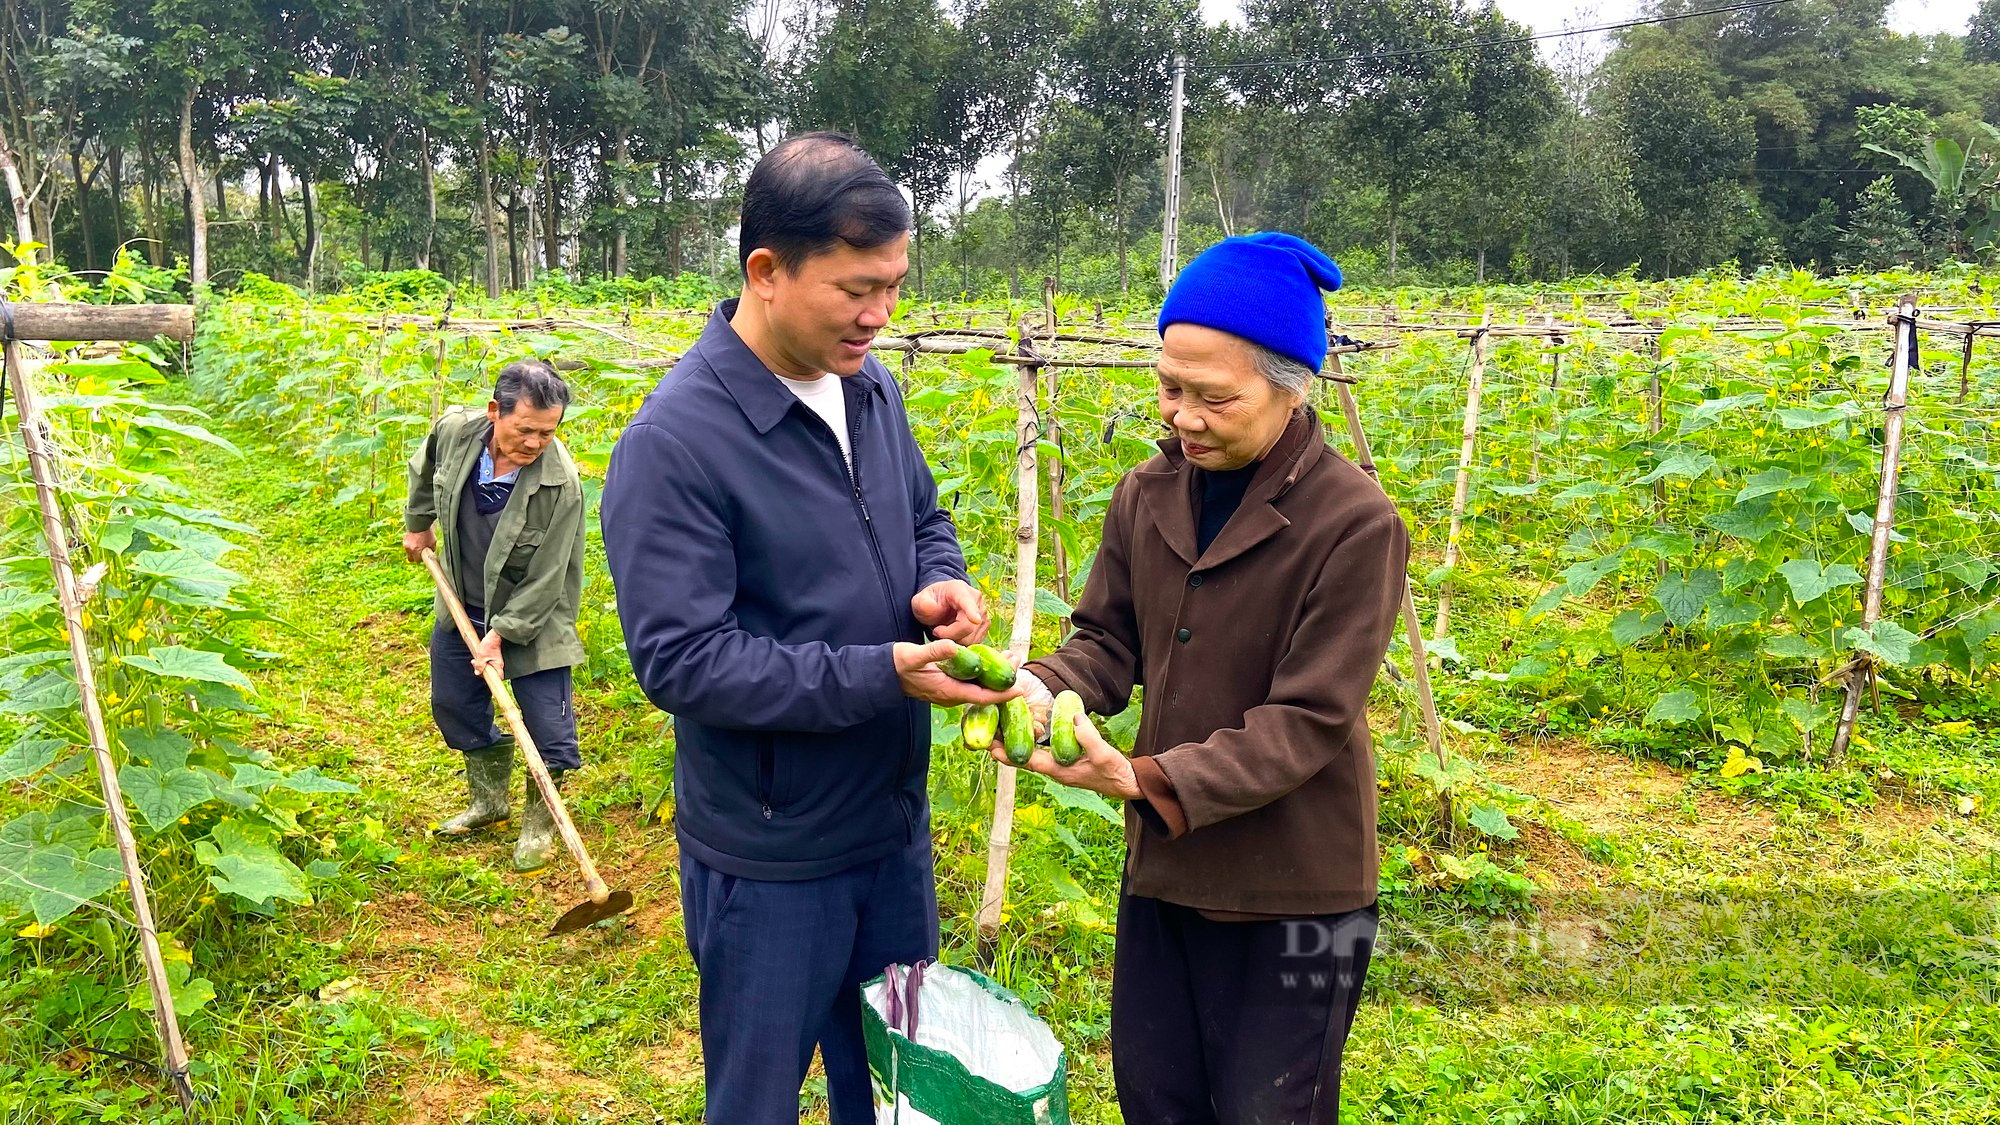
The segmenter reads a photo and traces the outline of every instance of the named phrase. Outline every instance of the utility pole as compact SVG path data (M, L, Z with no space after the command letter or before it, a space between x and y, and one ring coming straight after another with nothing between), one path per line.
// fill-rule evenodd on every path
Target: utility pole
M1172 92L1165 180L1165 204L1159 266L1162 291L1170 288L1178 272L1178 233L1180 214L1182 163L1182 128L1186 58L1177 52L1173 62Z

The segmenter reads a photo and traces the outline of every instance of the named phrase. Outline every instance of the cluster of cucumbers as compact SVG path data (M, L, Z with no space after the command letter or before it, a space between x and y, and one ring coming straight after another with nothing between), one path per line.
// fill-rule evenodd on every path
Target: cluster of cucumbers
M998 737L1009 763L1022 767L1031 759L1036 742L1030 708L1024 698L1016 697L1000 705L985 704L966 707L961 723L962 739L969 749L988 750ZM938 665L949 677L966 682L976 682L994 691L1004 690L1013 685L1017 673L999 652L984 643L959 647L951 657ZM1049 734L1050 753L1060 765L1074 764L1083 754L1075 730L1075 717L1083 713L1082 701L1075 692L1066 690L1056 695L1052 710Z

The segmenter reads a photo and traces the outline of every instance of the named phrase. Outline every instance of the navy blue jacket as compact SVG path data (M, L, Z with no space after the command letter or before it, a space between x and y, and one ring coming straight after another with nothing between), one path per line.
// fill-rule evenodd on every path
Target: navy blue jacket
M601 505L603 537L633 671L650 700L675 718L676 829L683 848L709 867L741 877L776 880L811 879L879 858L928 832L929 707L902 694L891 656L892 643L923 639L909 604L918 589L967 574L953 524L938 504L934 479L911 433L898 386L873 356L856 376L843 378L853 462L851 475L830 427L783 386L733 331L731 300L714 314L699 341L648 397L613 449Z

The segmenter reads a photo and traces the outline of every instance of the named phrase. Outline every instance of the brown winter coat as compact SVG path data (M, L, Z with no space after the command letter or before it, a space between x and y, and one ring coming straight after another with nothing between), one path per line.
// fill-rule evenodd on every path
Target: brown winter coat
M1105 518L1102 543L1074 617L1075 631L1060 650L1028 665L1052 690L1075 689L1092 712L1112 715L1126 707L1135 684L1146 688L1134 764L1146 800L1129 802L1126 892L1225 915L1302 916L1344 912L1375 902L1378 876L1376 776L1365 708L1396 619L1406 575L1409 534L1398 512L1373 479L1326 445L1316 419L1302 410L1258 469L1240 506L1205 552L1196 557L1198 474L1173 439L1118 484Z

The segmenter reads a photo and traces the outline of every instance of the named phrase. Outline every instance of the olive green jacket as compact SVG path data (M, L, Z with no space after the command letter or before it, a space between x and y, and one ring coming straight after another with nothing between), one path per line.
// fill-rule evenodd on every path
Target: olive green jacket
M580 602L584 549L584 497L577 469L562 441L556 439L536 461L523 468L497 523L485 565L483 599L489 627L502 635L502 658L508 679L583 662L586 656L576 626ZM465 486L491 428L485 414L455 406L446 410L410 462L404 527L414 533L435 527L447 574L458 574L452 539ZM440 621L450 620L441 597L435 608Z

